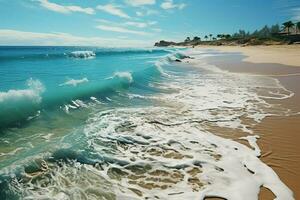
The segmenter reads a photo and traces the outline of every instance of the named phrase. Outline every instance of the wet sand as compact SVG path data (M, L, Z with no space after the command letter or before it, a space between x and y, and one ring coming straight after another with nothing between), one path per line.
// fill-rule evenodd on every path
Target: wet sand
M300 115L299 115L287 116L277 116L267 117L260 123L252 128L256 134L260 135L258 143L262 151L261 160L273 168L281 179L294 193L295 199L300 199L300 135ZM266 100L270 103L275 104L280 104L285 109L290 109L295 113L300 113L300 63L296 60L293 67L291 66L280 64L260 63L260 64L244 61L246 57L242 55L235 58L237 59L231 59L227 56L222 56L217 59L214 56L214 60L208 58L208 62L228 71L232 72L253 74L254 75L265 75L273 77L279 80L282 85L287 89L292 91L296 94L292 97L284 100ZM233 134L226 134L226 130L221 131L217 130L216 132L224 137L226 135L236 140L245 144L245 142L238 139L244 133L238 132L232 135ZM274 195L266 189L262 189L259 199L264 200L274 199ZM299 67L295 67L297 64Z

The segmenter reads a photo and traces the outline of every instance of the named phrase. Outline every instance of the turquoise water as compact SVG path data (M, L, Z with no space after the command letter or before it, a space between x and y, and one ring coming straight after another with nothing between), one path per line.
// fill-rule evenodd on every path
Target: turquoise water
M54 110L72 100L81 99L85 100L92 96L103 99L111 95L119 90L129 89L130 81L124 72L129 74L135 81L133 86L142 93L147 92L151 92L151 88L146 88L147 82L157 78L159 74L153 63L157 57L165 55L167 52L163 50L154 50L114 49L81 48L75 47L0 47L0 60L1 64L0 75L1 84L0 89L3 92L8 91L7 94L2 93L0 101L1 105L0 111L1 127L19 124L22 120L26 120L28 116L33 115L39 110ZM86 55L84 54L94 53L97 55ZM69 85L67 81L71 81Z

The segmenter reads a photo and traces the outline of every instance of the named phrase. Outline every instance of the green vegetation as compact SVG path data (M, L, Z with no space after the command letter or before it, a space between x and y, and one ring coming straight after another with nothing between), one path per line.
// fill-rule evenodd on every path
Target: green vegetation
M184 46L207 45L263 45L286 44L291 44L295 43L300 42L300 22L293 23L292 21L288 21L283 23L281 28L279 24L268 26L267 25L262 28L251 33L249 31L241 30L233 34L228 34L224 33L215 35L211 34L205 35L203 42L199 36L192 37L188 37L182 42L177 43L173 42L161 41L156 43L155 46L168 46L173 45Z
M295 24L291 21L286 21L288 22L283 23L284 28L287 29L287 34L289 35L290 34L290 30L293 26L294 27Z
M296 33L300 33L300 22L297 22L296 25Z

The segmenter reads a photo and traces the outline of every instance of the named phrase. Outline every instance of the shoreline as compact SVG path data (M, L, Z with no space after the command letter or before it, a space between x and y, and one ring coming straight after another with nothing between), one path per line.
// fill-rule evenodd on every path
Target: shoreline
M246 56L243 60L244 61L254 63L274 63L292 66L300 67L300 44L296 44L292 45L272 45L268 46L264 45L258 46L219 46L201 45L194 47L197 48L212 49L224 52L239 52Z
M286 109L290 109L298 114L290 116L271 116L267 117L260 123L251 128L260 138L257 143L262 151L262 155L260 159L274 170L283 182L293 191L295 199L300 198L300 184L296 181L300 179L300 168L298 165L300 162L300 157L298 153L300 150L299 146L300 140L299 132L300 134L300 103L300 85L297 84L300 82L300 45L291 47L290 45L278 46L253 46L249 47L227 46L198 46L194 48L201 48L217 50L221 52L230 53L241 53L239 59L235 60L229 60L220 58L216 60L207 58L208 63L230 72L267 76L277 79L286 89L294 92L294 96L282 100L265 100L271 104L280 104ZM230 138L241 143L248 145L238 138L244 134L238 131L232 135L227 135L226 132L231 131L218 129L214 131L224 137L226 135ZM274 195L269 190L262 188L259 199L265 200L274 199Z

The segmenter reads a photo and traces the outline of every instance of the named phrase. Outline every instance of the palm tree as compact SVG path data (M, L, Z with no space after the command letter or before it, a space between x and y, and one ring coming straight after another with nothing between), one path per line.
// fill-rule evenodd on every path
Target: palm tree
M225 36L224 34L225 39L227 39L231 38L231 35L230 34L226 34Z
M190 41L190 37L187 37L185 40L185 42L189 42Z
M208 38L208 36L206 34L204 38L207 40Z
M290 28L294 27L295 24L291 21L286 21L288 22L283 23L284 29L287 29L287 33L289 36L290 30Z
M214 35L210 34L209 33L210 41L212 40L212 36Z
M224 38L224 34L219 34L218 33L217 38L222 39Z
M202 39L200 37L196 36L193 38L193 41L200 41Z
M297 22L296 24L296 28L297 32L296 32L297 34L299 30L300 32L300 22Z

